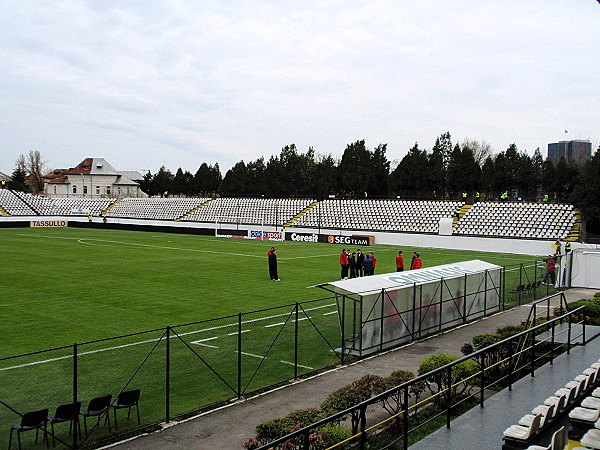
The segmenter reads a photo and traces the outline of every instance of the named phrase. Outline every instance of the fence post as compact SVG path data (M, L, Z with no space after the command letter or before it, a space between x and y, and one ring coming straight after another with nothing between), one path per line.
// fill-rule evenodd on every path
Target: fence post
M506 267L502 265L501 278L501 285L502 283L501 290L501 296L502 310L506 309L505 308L505 303L506 283Z
M512 391L512 382L513 364L514 366L513 359L513 352L511 351L509 355L508 362L508 385L509 391ZM512 346L513 342L511 340L511 348Z
M345 363L345 302L345 295L343 295L341 300L342 304L341 313L341 348L341 364L344 365ZM337 297L336 300L337 302Z
M242 377L242 314L240 311L238 314L238 348L237 373L237 383L238 399L241 398L242 392L241 393Z
M452 378L452 366L447 369L447 400L446 421L446 425L447 429L450 429L451 413L451 404L452 398L451 400Z
M464 280L463 299L463 323L467 322L467 295L467 275L465 272L464 276Z
M366 439L366 406L361 406L360 411L360 432L361 434L359 443L359 447L361 450L365 449Z
M484 401L485 379L485 357L482 353L481 358L481 369L480 390L480 407L483 408L484 406Z
M383 350L384 330L385 320L384 322L385 310L385 290L383 287L381 290L381 308L380 315L381 313L380 320L380 351Z
M553 321L552 326L551 340L550 359L550 365L553 365L554 352L555 338L555 331L556 321Z
M78 400L78 344L74 342L73 347L73 403L76 403ZM77 438L78 440L78 434L79 430L75 423L73 426L73 448L77 448L78 443Z
M166 326L166 358L165 391L165 420L168 424L170 420L170 326Z
M582 343L585 347L586 343L586 310L585 306L583 311L583 315L582 328L583 326L582 335Z
M413 303L412 323L412 340L414 341L416 337L416 333L415 324L417 312L416 307L416 288L414 284L413 286L413 298L412 305ZM420 309L419 311L419 318L420 316Z
M520 263L519 266L519 282L518 286L522 286L522 279L523 263ZM521 303L521 300L522 290L519 290L518 295L518 304L520 307Z
M567 355L570 355L571 341L571 326L572 322L571 321L573 317L573 315L570 315L569 318L568 323L568 327L567 346Z
M535 334L532 332L530 333L531 337L531 344L530 357L531 361L530 362L530 366L531 376L534 377L535 375Z
M440 281L440 297L438 313L439 317L438 324L438 331L442 331L442 318L443 298L443 288L444 278L442 277Z
M409 410L409 388L407 384L404 388L404 402L403 409L404 407L403 424L403 444L404 450L408 450L408 436L409 416L408 418Z
M484 315L483 313L484 317L485 317L487 313L487 293L488 291L487 286L487 282L489 274L488 270L486 268L484 275Z
M299 309L299 305L296 301L295 316L294 341L294 379L298 379L298 329Z

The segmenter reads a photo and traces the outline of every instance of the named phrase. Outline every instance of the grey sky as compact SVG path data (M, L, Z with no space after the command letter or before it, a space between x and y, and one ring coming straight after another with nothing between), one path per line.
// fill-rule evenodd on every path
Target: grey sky
M179 167L195 172L202 162L219 162L223 173L236 162L278 153L285 144L295 143L302 152L312 145L317 153L341 155L347 143L364 138L370 148L387 142L389 160L399 160L416 141L429 150L438 135L449 130L454 142L468 138L488 141L496 151L504 150L513 142L530 153L539 146L546 155L547 143L565 139L591 139L595 149L600 141L600 6L596 0L312 1L97 1L24 1L0 0L0 171L11 173L18 154L39 149L50 168L73 166L86 157L105 157L116 169L158 169L162 164L174 171Z

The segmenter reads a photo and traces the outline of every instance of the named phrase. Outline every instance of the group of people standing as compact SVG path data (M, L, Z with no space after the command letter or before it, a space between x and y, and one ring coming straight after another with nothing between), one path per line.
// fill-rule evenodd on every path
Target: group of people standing
M374 275L377 261L376 258L372 252L365 254L359 249L355 252L349 252L351 251L343 248L339 259L341 267L341 280L346 279ZM422 261L418 252L413 252L413 255L410 266L410 271L422 268ZM396 258L396 267L397 271L404 271L405 266L403 256L403 252L400 250Z
M422 261L418 252L413 252L413 254L410 266L410 270L414 270L422 268ZM396 257L396 268L397 272L404 271L405 267L403 253L401 250Z
M343 248L339 259L341 267L341 279L355 278L365 276L374 275L376 266L376 258L372 252L365 255L359 248L356 252L349 252L351 251Z

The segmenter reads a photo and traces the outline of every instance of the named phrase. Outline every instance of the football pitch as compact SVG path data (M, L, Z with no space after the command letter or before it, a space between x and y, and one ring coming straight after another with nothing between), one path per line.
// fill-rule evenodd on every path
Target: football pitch
M224 316L283 305L327 296L326 292L309 286L336 280L340 277L339 255L342 246L327 244L230 239L193 235L76 228L54 229L15 228L0 230L0 241L2 250L3 312L0 321L3 337L0 343L0 356L7 356L36 350ZM407 265L414 250L420 252L425 267L472 259L480 259L499 265L509 265L532 261L533 257L524 255L376 245L362 250L373 251L377 258L377 273L395 272L395 255L402 248ZM267 251L273 244L277 249L281 283L273 282L268 278Z
M141 388L142 425L150 424L263 389L339 361L340 332L335 300L324 290L308 287L340 279L339 253L343 247L329 244L227 239L208 236L83 228L39 229L19 228L0 230L2 250L3 310L0 320L0 430L7 430L18 421L17 413L69 402L75 394L84 404L93 397L132 388ZM407 264L414 250L420 253L425 267L478 258L501 266L528 263L532 271L538 270L531 256L438 249L402 247ZM395 272L395 258L400 246L377 245L361 249L375 252L377 259L376 273ZM281 283L269 280L266 252L273 244L277 249ZM108 436L104 426L90 435L88 443ZM119 432L136 427L134 419L120 425ZM506 281L518 272L511 268ZM33 354L16 358L8 357L29 352Z

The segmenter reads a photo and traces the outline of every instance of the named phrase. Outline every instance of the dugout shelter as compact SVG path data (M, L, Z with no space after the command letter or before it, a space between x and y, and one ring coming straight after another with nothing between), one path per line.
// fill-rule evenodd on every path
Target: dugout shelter
M389 273L337 281L318 286L335 294L342 340L341 353L364 356L414 340L467 322L474 319L499 311L502 294L502 267L480 260L471 260L410 271Z

